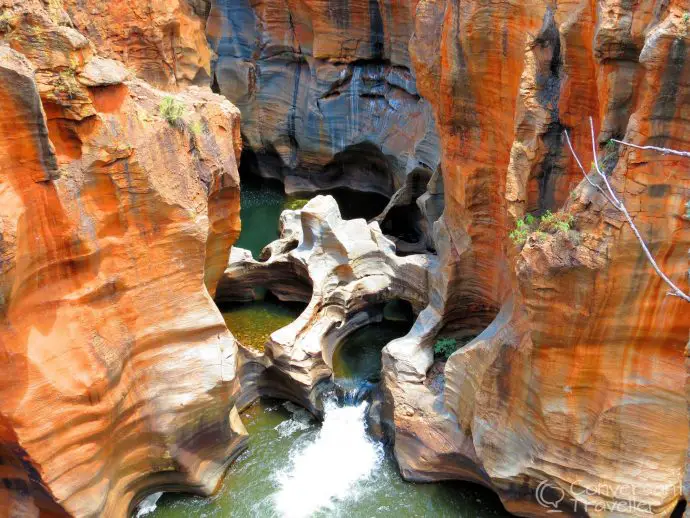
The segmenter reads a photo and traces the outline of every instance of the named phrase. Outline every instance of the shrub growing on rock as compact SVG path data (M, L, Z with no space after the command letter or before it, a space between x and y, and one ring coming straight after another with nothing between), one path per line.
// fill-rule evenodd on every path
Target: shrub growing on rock
M439 338L436 342L434 346L434 351L435 355L448 359L450 355L456 351L458 347L457 340L454 338L449 338Z
M548 209L542 216L538 218L529 214L516 222L516 228L508 235L515 245L521 246L525 244L530 236L534 235L539 241L544 241L548 234L568 234L572 227L574 219L572 215L562 212L553 213Z
M300 210L311 200L307 199L303 199L297 198L298 199L293 199L286 201L284 205L284 209L289 210Z

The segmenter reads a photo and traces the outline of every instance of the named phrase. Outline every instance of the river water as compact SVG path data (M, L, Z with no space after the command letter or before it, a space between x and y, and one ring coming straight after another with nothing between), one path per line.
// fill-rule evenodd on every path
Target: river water
M150 518L200 518L225 517L248 518L293 518L454 517L475 518L508 516L493 493L480 487L462 483L416 484L403 482L389 448L369 435L365 417L368 404L361 396L365 391L354 389L359 397L331 397L326 401L324 422L320 423L308 412L291 403L265 399L260 400L241 415L250 435L248 448L231 466L218 494L210 498L173 494L164 495L146 516ZM400 324L385 323L367 328L354 335L335 355L337 382L347 386L371 386L370 380L378 374L368 363L352 359L380 355L381 346L393 335L401 331Z
M243 412L241 417L249 433L248 447L231 466L217 495L207 498L178 494L149 497L136 514L150 518L304 518L453 517L476 518L508 516L497 497L486 489L462 483L413 484L402 481L389 448L369 435L366 424L367 392L379 380L381 365L381 350L389 341L406 333L411 323L400 318L400 312L386 310L387 319L352 333L333 356L335 384L341 388L326 397L324 421L319 422L307 411L289 402L262 399ZM256 259L263 247L278 236L278 217L288 202L279 185L265 182L255 184L243 182L242 195L243 231L237 245L251 250ZM229 328L245 346L261 350L269 334L293 321L303 308L299 305L285 305L270 299L222 309ZM355 216L354 211L370 205L359 200L345 199L340 201L345 216Z

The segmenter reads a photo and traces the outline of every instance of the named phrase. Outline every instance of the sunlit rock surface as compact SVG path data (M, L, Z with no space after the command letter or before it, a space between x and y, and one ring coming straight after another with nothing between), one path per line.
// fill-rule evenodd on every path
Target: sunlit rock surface
M353 237L315 216L302 234L324 245L321 252L304 243L274 250L265 260L293 284L275 280L283 298L306 299L313 284L307 317L276 333L265 357L244 352L237 368L244 386L239 405L264 392L312 405L313 388L330 373L329 352L340 332L372 320L370 299L404 298L424 307L411 332L384 350L385 416L403 476L414 480L469 479L491 486L515 514L544 516L535 496L540 482L549 483L562 511L596 516L669 515L677 502L687 462L688 418L684 356L690 313L652 271L626 223L582 178L561 139L568 128L586 168L592 161L587 117L594 116L599 156L662 267L687 293L688 160L607 145L609 137L689 150L688 2L589 2L416 0L267 2L66 2L74 27L56 3L4 1L0 33L15 52L3 47L0 60L2 116L0 235L1 354L6 375L0 378L0 453L3 459L0 510L24 516L44 512L120 516L138 495L166 483L208 491L234 451L241 433L233 415L235 348L209 298L237 229L235 159L241 146L237 124L219 99L198 91L181 95L189 124L174 129L157 116L161 94L132 79L135 74L170 90L207 81L242 108L246 138L261 174L283 177L290 193L343 187L380 193L397 201L378 218L382 230L404 221L395 209L417 206L421 240L440 255L405 272L410 291L378 273L413 257L397 258L375 224L355 223ZM533 236L522 249L507 239L516 219L530 212L564 209L576 218L569 235ZM244 257L246 265L226 273L247 300L255 297L254 286L264 267ZM474 339L443 365L434 361L432 347L438 334ZM409 178L436 173L422 196ZM377 273L358 273L372 245ZM213 68L202 30L219 56ZM397 241L401 253L420 249Z
M220 92L228 97L242 112L242 131L248 145L257 155L258 173L283 178L288 192L326 190L338 187L379 193L389 197L403 185L406 175L419 168L433 172L439 164L439 147L431 107L418 93L407 46L413 29L413 7L407 0L382 2L366 0L331 2L320 0L271 2L214 0L208 22L208 32L212 47L219 56L215 65L215 80Z
M216 300L243 300L260 284L282 299L308 301L308 306L295 322L273 333L266 347L265 357L252 359L254 367L247 369L252 378L251 383L243 383L243 390L255 390L249 385L258 384L258 394L286 397L318 411L314 390L318 383L331 375L333 353L344 338L361 327L382 320L384 303L394 300L406 300L417 312L428 304L428 270L436 263L433 256L420 254L403 257L396 256L394 244L382 234L377 223L368 224L364 219L342 220L336 201L330 196L316 196L300 211L284 211L281 217L281 239L268 245L262 254L262 262L254 260L247 251L233 250L230 263L218 286ZM267 369L257 377L256 362Z
M690 311L681 299L667 295L667 288L648 263L629 226L582 177L563 142L562 131L568 129L587 169L593 158L587 117L593 116L598 134L597 153L663 270L686 291L690 226L683 216L689 195L690 165L688 159L606 145L609 138L690 150L687 108L690 97L687 5L683 2L626 5L617 1L552 4L541 1L484 3L480 2L421 1L417 5L411 50L421 94L434 105L441 140L446 210L436 229L444 286L418 323L419 333L390 344L384 352L385 383L397 458L404 476L418 480L460 478L481 481L497 491L510 511L522 515L543 516L546 509L536 501L536 488L545 480L557 496L563 495L560 511L601 516L669 515L680 498L689 437L684 352L690 326ZM574 230L565 235L533 236L521 250L507 238L517 218L535 210L563 208L575 217ZM478 337L452 356L441 374L433 370L425 376L409 366L415 357L424 368L424 351L431 347L438 328L445 335Z
M0 417L0 516L89 516L126 517L138 499L160 487L210 493L247 436L234 408L237 393L237 347L211 297L239 230L239 111L226 100L205 89L191 88L175 97L184 110L173 126L158 114L163 94L135 78L118 62L97 57L95 47L78 31L62 23L66 16L52 3L49 11L39 2L4 3L0 51Z
M210 9L210 2L205 0L129 0L119 1L97 0L64 0L64 6L74 26L92 41L102 56L120 60L140 77L156 87L172 90L192 84L209 86L211 82L211 65L212 53L205 35L206 18ZM53 9L55 18L60 9Z

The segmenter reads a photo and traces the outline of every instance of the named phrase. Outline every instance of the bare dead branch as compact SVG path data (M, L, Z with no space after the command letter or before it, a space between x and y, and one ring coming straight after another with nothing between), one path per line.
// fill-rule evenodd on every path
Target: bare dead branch
M605 199L619 211L624 215L648 260L657 274L671 289L668 294L681 298L687 302L690 302L690 296L677 287L664 273L657 264L634 222L625 205L617 196L607 177L601 170L599 165L596 144L596 139L593 120L590 116L590 123L592 146L595 170L597 174L604 183L608 191L608 195L601 187L590 180L579 158L572 145L567 131L564 132L568 144L572 154L576 161L586 180L603 194ZM628 144L624 142L613 140L616 142L633 147L644 149L665 149L651 146L644 147ZM672 153L681 156L686 156L690 157L690 153L678 152ZM670 152L674 150L666 150Z
M611 197L615 203L613 204L621 211L628 212L623 204L617 197L605 174L601 170L599 166L595 132L594 128L593 119L592 117L589 118L591 134L591 139L594 162L596 173L601 177L605 184L609 192Z
M615 139L611 139L611 141L616 143L637 149L644 150L651 150L656 151L663 154L670 154L685 157L690 157L690 152L680 151L672 149L653 146L641 146L623 141Z
M606 200L617 208L619 207L616 204L599 185L595 184L589 177L573 147L567 130L565 130L564 133L567 142L571 152L579 167L584 177L590 185L599 190Z

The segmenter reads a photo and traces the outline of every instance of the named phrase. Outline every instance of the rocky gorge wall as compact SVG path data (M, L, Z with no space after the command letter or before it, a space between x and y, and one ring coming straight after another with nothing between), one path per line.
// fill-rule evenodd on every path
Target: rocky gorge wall
M443 300L429 309L441 315L431 329L462 336L481 333L452 356L444 367L445 392L431 390L424 362L416 378L398 372L425 355L434 333L421 333L389 345L384 360L396 455L404 475L414 480L471 479L495 488L510 511L525 516L542 516L547 509L535 500L540 482L548 485L549 503L561 500L559 510L578 516L669 515L680 499L688 441L685 354L690 318L686 302L667 294L668 288L653 271L629 226L595 188L584 182L565 144L562 131L568 130L586 167L593 161L588 117L593 116L597 134L596 151L663 270L686 291L690 226L684 215L690 192L689 159L609 145L610 137L637 143L689 150L687 113L690 90L688 55L688 2L495 2L418 1L411 47L420 93L434 105L441 142L446 210L436 229L445 277ZM507 236L518 218L543 209L562 210L574 217L572 232L532 235L524 247L514 245Z
M235 346L210 298L237 232L239 131L237 112L220 98L198 88L178 95L191 118L179 129L157 117L163 94L134 78L132 72L169 91L208 83L241 107L244 137L265 174L281 176L292 191L348 186L392 196L416 170L437 171L433 189L417 205L443 194L446 211L433 227L439 263L429 270L429 302L409 335L389 345L384 354L385 415L402 475L411 480L474 479L496 490L510 511L527 517L545 514L534 497L542 481L565 513L597 516L668 515L678 501L687 463L688 429L685 356L690 314L652 271L628 225L581 176L561 137L567 128L585 166L593 160L587 118L594 117L599 156L663 269L686 291L690 224L684 216L690 188L687 159L607 145L609 137L689 150L688 0L510 1L449 0L138 2L65 2L66 14L55 3L0 1L2 49L2 180L1 347L9 375L0 382L0 451L4 484L0 512L122 516L139 495L154 488L211 490L242 441L243 431L232 408L237 396ZM572 232L531 236L523 247L507 238L518 217L547 210L563 210L574 217ZM440 334L473 339L444 364L434 363L433 342Z
M664 271L687 292L687 253L690 236L685 210L690 170L687 159L612 145L609 138L687 150L688 56L688 2L496 2L425 0L417 2L288 2L284 4L216 2L207 27L218 56L216 86L230 85L247 121L245 138L257 150L275 145L279 165L300 163L303 149L291 135L309 135L309 127L294 132L285 110L301 125L312 88L314 62L370 64L377 51L406 66L416 83L415 92L434 109L446 210L434 229L441 264L430 272L430 302L409 335L390 344L384 352L386 404L397 459L405 478L427 481L458 478L477 481L496 490L512 513L540 516L546 511L535 499L539 483L547 483L552 494L563 496L560 511L594 515L668 515L680 499L688 439L684 357L690 320L684 301L667 295L667 288L651 268L628 224L595 188L585 182L562 136L567 129L585 166L594 161L588 118L594 118L596 153ZM532 234L524 246L517 246L507 237L519 218L559 210L573 218L571 231ZM438 335L452 335L465 345L443 366L435 366L432 345ZM320 113L324 124L340 120L338 112ZM396 26L407 50L385 28ZM313 184L322 172L304 167ZM363 178L348 171L344 176L356 184ZM387 117L369 113L376 123ZM385 23L394 12L397 23Z
M420 168L433 173L439 164L438 138L430 105L419 96L407 46L413 29L413 13L407 1L388 1L356 0L340 2L317 0L282 0L275 2L248 0L220 0L212 2L207 29L212 48L218 55L213 67L215 87L242 111L242 131L247 147L255 152L258 174L283 178L288 192L309 192L343 187L390 196L404 184L406 175Z
M57 2L3 0L0 4L0 365L0 517L61 516L127 517L138 499L158 489L181 489L208 494L215 489L226 467L243 445L247 435L235 409L237 347L211 297L239 231L239 180L237 163L241 150L238 110L206 88L191 87L173 97L182 114L170 124L160 114L166 95L141 80L119 62L102 56L116 48L87 40ZM96 12L114 4L93 2L79 15L94 21L92 30L108 27ZM114 16L122 11L103 9Z

